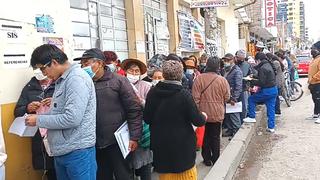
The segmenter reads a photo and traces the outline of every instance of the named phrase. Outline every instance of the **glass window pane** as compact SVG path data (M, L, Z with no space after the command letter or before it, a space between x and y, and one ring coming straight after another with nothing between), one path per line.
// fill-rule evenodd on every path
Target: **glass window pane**
M123 20L115 19L115 26L114 24L115 28L123 29L126 29L126 24L125 20Z
M113 5L115 5L122 8L125 8L124 4L124 0L113 0Z
M167 21L167 13L163 12L161 12L161 19Z
M125 31L117 30L116 29L114 33L115 39L120 40L127 40L127 32Z
M128 52L121 51L117 51L116 53L118 57L119 60L122 61L128 58Z
M111 4L111 0L99 0L99 1L104 3Z
M115 50L128 50L128 45L127 41L115 41Z
M91 47L91 41L90 37L73 37L74 45L74 49L78 49L83 50L90 49Z
M151 0L144 0L143 3L144 4L146 5L151 6Z
M101 30L102 30L102 35L103 39L114 39L114 30L110 28L103 27Z
M125 10L120 9L116 8L112 8L113 14L115 17L121 18L125 19L126 18L125 14Z
M103 40L103 49L105 50L114 51L114 41L112 40Z
M102 14L111 16L112 14L111 9L112 8L107 6L101 5L100 4L100 8L101 14Z
M72 25L73 31L72 31L74 35L83 36L90 36L89 25L89 24L82 23L78 23L72 22Z
M164 4L160 4L160 9L163 11L167 11L167 6Z
M83 22L89 22L88 12L87 10L83 10L75 9L71 8L71 19L72 21Z
M161 18L161 12L158 10L154 10L153 13L153 17L160 18Z
M101 22L102 26L111 27L113 27L113 22L111 17L107 17L101 16Z
M76 8L88 9L87 8L87 0L70 0L70 6Z
M153 9L148 7L145 7L144 9L145 13L152 15L153 13Z
M160 9L160 3L156 1L152 1L152 7L156 9Z
M89 13L93 15L97 15L97 4L93 2L89 2Z

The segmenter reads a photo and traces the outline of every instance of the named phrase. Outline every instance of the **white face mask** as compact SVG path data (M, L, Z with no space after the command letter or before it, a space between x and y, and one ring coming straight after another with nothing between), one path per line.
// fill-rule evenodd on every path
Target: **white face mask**
M44 76L40 69L36 69L32 72L34 72L34 75L36 79L40 81L41 80L43 80L47 78L47 76Z
M194 73L194 69L186 69L186 74L193 74Z
M127 74L127 78L129 81L129 82L133 84L140 80L140 75L135 75Z

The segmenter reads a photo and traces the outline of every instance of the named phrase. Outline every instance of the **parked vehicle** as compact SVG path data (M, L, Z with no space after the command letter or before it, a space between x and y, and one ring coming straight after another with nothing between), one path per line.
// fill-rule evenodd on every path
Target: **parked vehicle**
M296 63L298 63L298 67L297 68L299 76L304 76L308 74L309 65L312 59L310 56L311 55L302 54L304 55L297 55L296 57L298 62Z

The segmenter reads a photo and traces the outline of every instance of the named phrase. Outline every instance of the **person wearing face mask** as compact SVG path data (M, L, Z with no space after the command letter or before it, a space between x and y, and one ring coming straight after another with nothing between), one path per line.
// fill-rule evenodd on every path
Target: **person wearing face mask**
M34 69L33 72L34 76L26 85L23 89L20 96L14 111L14 116L17 117L23 116L26 114L35 114L39 113L45 109L48 110L51 102L51 98L53 94L54 90L54 83L43 74L40 69ZM32 164L34 169L43 171L48 180L53 180L57 179L54 167L53 157L49 157L49 156L44 147L43 141L43 137L42 133L38 130L31 140Z
M231 96L229 101L227 102L233 105L238 102L242 102L241 96L242 90L243 92L243 87L242 83L243 75L241 69L235 63L235 58L232 54L228 53L222 58L224 61L224 69L225 73L224 76L227 80L230 86ZM237 131L238 131L241 126L241 113L229 113L231 114L226 114L225 119L223 122L223 127L226 129L223 134L224 137L233 137Z
M147 68L145 64L141 61L137 59L127 59L122 62L122 68L126 71L127 77L130 82L133 86L135 90L136 94L139 98L144 108L146 98L148 93L152 86L151 83L141 80L141 75L145 74L147 72ZM146 147L138 146L137 150L132 154L131 165L135 170L135 174L140 177L141 180L151 180L151 171L153 158L152 153L149 147ZM150 132L148 127L149 126L144 123L144 129L145 133L146 131Z
M200 62L199 69L200 73L204 73L205 71L206 65L208 58L207 54L205 53L203 53L200 58Z
M154 70L153 73L152 78L152 82L151 82L153 86L156 86L159 82L164 80L163 75L162 69L158 68Z
M251 67L249 63L245 61L247 55L246 54L245 50L238 50L235 55L236 60L236 64L240 67L241 71L242 71L243 77L251 76L253 73ZM244 80L243 81L243 85L241 97L243 105L242 107L241 120L241 124L243 120L243 119L247 117L247 107L248 103L249 91L248 91L250 86L248 81Z
M308 87L312 95L312 99L314 104L314 111L312 117L306 119L310 119L315 120L315 123L320 124L320 41L318 41L312 46L311 50L311 54L313 58L309 66L308 75L308 82L309 86Z
M98 167L97 174L97 180L113 179L120 180L124 179L129 180L133 180L133 174L129 159L131 158L132 154L137 148L139 138L140 140L142 129L142 107L130 83L126 77L119 76L118 74L113 72L109 66L106 66L105 57L102 51L95 48L86 51L81 58L79 58L82 67L92 78L95 83L95 89L97 101L96 124L96 133L97 137L96 142L96 158ZM128 158L124 159L114 135L115 132L126 120L128 124L130 137L129 148L131 152Z
M117 54L113 51L105 51L103 52L106 60L105 59L106 64L109 68L111 72L116 72L118 75L125 76L125 72L121 67L119 64L119 62Z
M196 78L200 73L196 70L196 66L195 61L189 58L184 58L183 61L184 59L185 68L184 66L185 74L186 78L188 79L189 87L190 92L191 92L193 84L193 83Z
M34 69L33 71L34 75L31 79L26 85L23 89L20 96L15 108L14 113L14 117L20 117L26 114L36 114L40 113L41 109L49 109L50 104L51 102L51 98L54 92L55 87L54 83L43 74L40 69ZM54 162L53 157L49 157L49 156L45 149L43 141L44 134L38 130L35 135L31 140L32 164L34 169L43 171L48 180L55 180L57 179L54 166Z

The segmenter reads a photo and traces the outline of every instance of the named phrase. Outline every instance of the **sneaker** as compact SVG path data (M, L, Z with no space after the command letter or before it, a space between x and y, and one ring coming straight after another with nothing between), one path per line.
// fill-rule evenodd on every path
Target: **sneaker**
M243 118L243 122L248 123L254 123L257 121L255 120L257 119L248 117L244 119Z
M319 117L320 116L315 114L311 116L306 118L306 120L317 120Z
M274 133L275 133L275 129L273 129L267 128L267 132Z
M315 120L316 125L317 124L320 124L320 118L319 118Z

